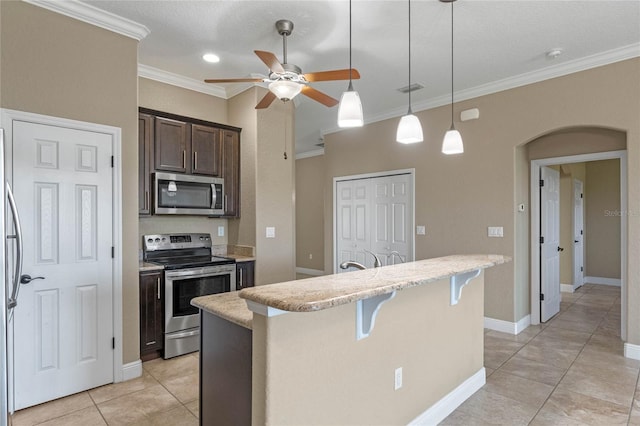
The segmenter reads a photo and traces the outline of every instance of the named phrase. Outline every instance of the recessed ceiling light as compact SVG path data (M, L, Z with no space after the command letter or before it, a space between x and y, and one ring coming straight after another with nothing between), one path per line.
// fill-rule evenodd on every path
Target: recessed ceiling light
M217 63L220 62L220 58L216 55L212 53L206 53L208 54L204 54L202 58L207 62L213 63Z

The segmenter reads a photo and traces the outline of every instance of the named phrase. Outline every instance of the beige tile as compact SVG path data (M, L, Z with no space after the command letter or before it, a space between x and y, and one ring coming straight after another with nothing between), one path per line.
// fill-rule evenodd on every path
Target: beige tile
M169 392L173 395L182 403L190 402L199 398L199 374L191 374L186 376L176 378L165 381L163 384Z
M516 335L492 330L485 333L485 337L488 336L499 339L506 340L514 342L522 343L526 343L543 330L540 326L530 326Z
M640 390L638 389L637 389L634 396L633 402L631 407L631 411L629 419L629 424L638 425L640 425Z
M619 354L609 353L593 347L585 347L575 361L577 365L584 364L588 366L595 366L605 370L608 369L617 370L621 368L632 368L636 370L640 369L640 361L624 357L624 354Z
M570 329L547 327L533 339L538 340L545 339L554 340L558 341L562 343L577 343L581 346L583 345L591 338L591 334L586 332L575 330Z
M44 422L39 424L39 426L105 426L107 425L96 406L92 406L81 410L76 411L58 418Z
M613 336L609 336L594 334L590 338L585 347L585 349L590 349L592 348L599 351L613 354L618 355L624 354L624 343L619 337Z
M199 363L198 359L190 354L189 354L167 360L160 359L156 359L143 363L143 368L156 379L161 382L186 375L198 373Z
M491 422L485 421L478 419L476 415L472 413L470 414L466 413L459 409L457 409L441 422L437 425L442 426L484 426L495 425L495 422Z
M496 349L492 350L488 349L484 349L484 364L485 368L498 369L516 352L511 350L502 350Z
M538 382L553 386L557 384L565 373L566 369L553 366L543 363L527 359L519 355L515 355L510 359L501 367L501 371Z
M174 397L161 385L157 385L149 388L126 395L98 404L98 408L109 425L124 425L137 424L141 422L146 422L151 416L180 406L178 400Z
M593 333L598 326L599 322L588 322L577 319L570 319L566 318L562 317L557 318L549 324L549 328L559 328L578 331L589 333Z
M501 371L497 369L488 379L483 389L488 392L495 393L518 401L524 404L531 405L537 408L541 407L553 390L553 386L534 381Z
M603 425L626 424L630 408L616 404L562 389L556 389L533 420L532 425L548 425L552 424L561 425L572 425L576 424L585 425Z
M199 422L197 418L184 406L180 406L168 411L152 415L139 425L150 426L198 426Z
M493 369L488 367L485 367L485 375L487 378L493 374L496 370Z
M185 405L186 408L197 418L199 418L199 399L197 399L193 401L186 404Z
M35 425L45 421L57 418L62 416L94 405L87 392L83 392L63 398L15 412L13 419L13 426Z
M158 385L160 383L147 372L143 370L143 375L138 378L118 383L111 384L90 390L89 394L95 403L98 404L124 395Z
M460 421L463 417L467 419L472 419L472 423L454 423L453 421L448 424L462 424L527 425L536 413L537 409L535 406L523 403L496 393L488 392L481 388L456 410L461 413L452 413L451 420Z
M607 374L602 370L598 370L593 367L584 367L573 365L563 378L557 388L575 392L588 396L625 406L631 406L636 388L637 377L637 373L626 376L621 374Z
M519 351L518 355L524 358L562 368L568 368L574 361L582 349L563 346L562 344L545 342L543 341L533 341L528 344Z

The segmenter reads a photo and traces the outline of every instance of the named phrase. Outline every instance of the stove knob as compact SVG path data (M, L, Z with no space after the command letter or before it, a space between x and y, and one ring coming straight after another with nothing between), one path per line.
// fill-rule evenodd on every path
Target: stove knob
M154 240L150 238L146 241L149 243L152 243L153 241Z
M155 240L156 243L160 242L160 240L161 239L157 238Z
M166 240L166 238L163 237L162 240L164 243Z
M205 238L201 236L199 238L201 241Z

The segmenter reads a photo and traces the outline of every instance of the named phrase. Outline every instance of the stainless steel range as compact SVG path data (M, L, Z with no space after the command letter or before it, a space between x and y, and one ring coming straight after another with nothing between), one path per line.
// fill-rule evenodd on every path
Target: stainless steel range
M164 265L165 297L164 308L165 326L164 359L199 350L199 331L200 321L198 309L189 303L195 297L232 291L236 291L236 269L235 260L211 255L211 234L158 234L143 236L143 252L145 261Z

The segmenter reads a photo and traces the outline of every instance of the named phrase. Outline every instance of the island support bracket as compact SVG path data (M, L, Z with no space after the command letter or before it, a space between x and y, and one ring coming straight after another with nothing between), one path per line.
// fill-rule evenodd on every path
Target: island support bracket
M450 305L456 305L461 297L462 288L468 284L471 280L479 276L481 272L481 268L473 271L455 275L450 277Z
M375 319L380 308L383 303L395 297L396 291L366 299L358 300L356 303L356 336L358 340L368 337L373 329L375 323Z

